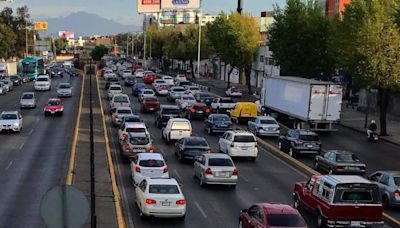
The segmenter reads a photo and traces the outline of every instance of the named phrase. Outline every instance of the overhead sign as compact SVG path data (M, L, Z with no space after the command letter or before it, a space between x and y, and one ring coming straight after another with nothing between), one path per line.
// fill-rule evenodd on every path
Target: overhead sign
M73 40L74 38L74 32L72 31L59 31L59 37L62 38L66 38L70 40Z
M160 12L160 10L161 0L137 0L137 9L138 13L151 13Z
M48 28L48 22L44 21L35 21L34 24L34 30L47 30Z
M195 10L200 8L200 0L162 0L161 3L161 9L164 10L175 10L190 9Z

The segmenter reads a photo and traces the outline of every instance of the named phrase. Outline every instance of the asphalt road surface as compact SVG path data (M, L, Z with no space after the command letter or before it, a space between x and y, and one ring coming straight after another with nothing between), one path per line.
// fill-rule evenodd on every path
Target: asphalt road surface
M37 105L36 109L24 109L20 111L23 117L23 130L19 133L0 133L0 223L0 227L45 227L40 215L40 201L44 194L52 187L56 185L63 184L66 166L72 140L72 136L76 119L76 114L78 107L80 92L80 78L72 78L73 94L73 98L62 98L65 105L64 116L44 117L43 110L44 105L50 97L56 97L56 86L62 81L68 82L71 79L66 74L63 79L57 78L52 79L52 91L36 92L37 100ZM29 82L20 86L15 86L13 91L5 95L0 95L0 111L19 110L19 100L23 92L34 91L33 82Z

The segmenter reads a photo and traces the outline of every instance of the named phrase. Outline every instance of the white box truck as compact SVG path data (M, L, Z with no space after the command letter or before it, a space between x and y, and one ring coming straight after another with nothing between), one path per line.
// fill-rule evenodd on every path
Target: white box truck
M0 65L0 78L3 77L7 76L16 75L17 73L17 62L1 62Z
M333 127L333 123L340 121L342 98L342 86L334 83L302 78L285 76L278 77L267 77L264 83L261 95L260 105L269 113L277 118L281 117L293 120L294 127L301 128L305 128L316 131L334 131Z

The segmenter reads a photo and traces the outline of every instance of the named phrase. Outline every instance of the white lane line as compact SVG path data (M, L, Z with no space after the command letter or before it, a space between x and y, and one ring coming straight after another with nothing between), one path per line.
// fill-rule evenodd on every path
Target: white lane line
M5 169L6 170L8 170L11 166L13 164L13 160L12 162L11 160Z
M19 149L20 151L22 149L25 143L24 141L20 146Z
M207 215L206 214L197 201L194 202L194 203L200 212L203 216L205 218L207 218Z
M246 178L245 178L243 174L240 174L239 177L240 178L244 180L245 182L249 182L250 181Z
M31 129L28 134L29 135L31 135L33 133L34 129Z
M179 182L182 182L182 179L176 169L174 169L174 173L176 176Z
M40 119L39 117L36 121L36 125L40 120Z

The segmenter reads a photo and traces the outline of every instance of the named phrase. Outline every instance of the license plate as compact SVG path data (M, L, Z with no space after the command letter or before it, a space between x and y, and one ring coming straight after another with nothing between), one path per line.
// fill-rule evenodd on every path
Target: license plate
M356 167L346 167L346 169L351 170L358 170L360 168Z
M359 221L352 221L351 224L351 226L361 226L361 222Z
M314 146L312 145L307 145L308 148L312 148Z
M51 111L51 114L55 114L55 111Z
M149 110L153 111L155 109L153 108L149 108Z
M162 206L170 206L171 202L162 202Z
M247 150L249 148L247 147L241 147L242 150Z
M203 111L199 111L196 113L203 113Z
M229 173L227 172L217 172L216 175L218 177L229 177Z

